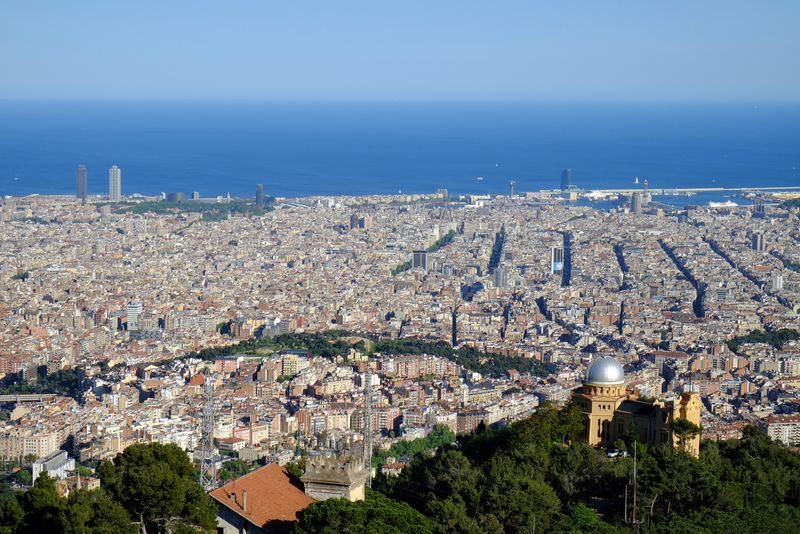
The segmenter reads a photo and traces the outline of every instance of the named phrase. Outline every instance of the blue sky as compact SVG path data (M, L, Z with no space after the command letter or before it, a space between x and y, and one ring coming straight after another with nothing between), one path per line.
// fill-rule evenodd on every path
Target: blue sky
M800 1L677 0L671 1L620 0L498 1L447 0L199 1L167 0L153 1L13 0L4 3L0 15L0 98L67 99L200 99L325 100L648 101L741 101L762 103L800 100Z

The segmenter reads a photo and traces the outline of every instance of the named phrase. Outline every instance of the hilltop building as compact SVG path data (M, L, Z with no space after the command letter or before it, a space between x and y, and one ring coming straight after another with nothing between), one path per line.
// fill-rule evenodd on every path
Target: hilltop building
M306 463L306 471L299 480L279 465L272 463L210 492L210 496L217 502L217 533L230 534L245 532L249 534L264 533L288 533L298 518L298 514L314 502L331 498L345 498L351 501L364 500L367 473L362 460L358 458L317 457L308 459Z
M601 356L594 359L587 368L582 387L573 393L572 402L580 407L585 417L584 439L592 446L610 447L618 439L623 438L633 432L637 434L640 441L652 446L668 443L679 447L679 436L673 429L673 423L681 418L700 426L701 398L697 393L683 393L680 397L673 399L656 400L652 402L636 399L627 393L623 368L617 360L610 356ZM699 456L700 435L686 437L685 450L694 456Z
M364 496L367 473L362 460L357 458L320 457L307 460L305 472L301 478L305 486L305 494L317 500L325 500L329 498L345 498L351 501L363 500Z
M290 532L292 526L298 519L298 514L315 501L304 493L298 480L278 464L269 464L263 467L212 491L210 495L217 503L217 532L228 534L246 532L250 534Z

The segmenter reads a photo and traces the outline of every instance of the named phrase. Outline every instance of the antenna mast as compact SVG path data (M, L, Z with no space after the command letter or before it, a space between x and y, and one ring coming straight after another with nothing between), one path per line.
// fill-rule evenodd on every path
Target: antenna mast
M372 378L372 370L368 367L365 376L365 397L364 424L363 428L364 436L363 446L364 465L367 470L367 486L371 488L372 468L371 464L373 449L373 401Z
M208 491L216 488L217 484L216 461L216 453L214 445L215 412L214 403L213 376L210 373L205 375L203 396L202 427L201 441L199 450L200 470L198 483Z

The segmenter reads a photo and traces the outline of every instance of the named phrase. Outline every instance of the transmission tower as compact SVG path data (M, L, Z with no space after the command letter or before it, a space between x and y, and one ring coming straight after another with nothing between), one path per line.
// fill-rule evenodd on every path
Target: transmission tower
M215 410L214 403L213 379L210 373L205 376L203 399L201 437L201 441L199 451L200 470L199 477L199 484L208 491L216 488L217 484L216 461L216 453L214 445Z
M367 470L367 486L371 488L372 468L371 464L373 448L373 404L374 400L372 386L372 371L369 367L365 374L365 404L364 417L365 417L363 429L364 433L364 444L363 449L364 465Z

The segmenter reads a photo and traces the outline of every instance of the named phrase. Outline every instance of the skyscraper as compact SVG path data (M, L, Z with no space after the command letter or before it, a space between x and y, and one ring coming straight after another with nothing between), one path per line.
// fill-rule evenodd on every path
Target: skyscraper
M514 196L516 193L516 184L515 180L511 179L509 183L509 196Z
M763 233L757 232L752 235L751 240L751 248L756 251L760 252L764 252L766 249L766 244Z
M265 203L264 187L263 184L257 184L256 187L255 198L255 202L257 207L263 207Z
M112 202L117 202L121 200L121 194L122 190L121 185L121 169L115 165L109 169L109 200Z
M88 174L85 165L78 165L76 177L76 197L84 201L85 202L87 198L88 194Z
M504 265L500 265L495 269L494 274L494 279L495 287L500 288L507 288L509 285L509 272L508 268Z
M126 306L127 324L127 330L132 331L136 331L140 330L139 319L143 311L143 306L141 302L131 302Z
M570 189L572 185L573 177L573 172L571 168L566 168L568 169L564 169L561 175L561 190L566 191Z
M643 202L642 193L636 192L631 197L631 212L637 215L641 214L642 210L642 206Z
M425 250L414 250L413 253L412 268L421 268L426 271L428 270L428 252Z
M767 214L766 206L765 206L763 197L759 194L755 199L753 211L753 218L765 218Z
M552 247L551 252L551 274L559 274L563 272L564 266L564 249L561 247Z

